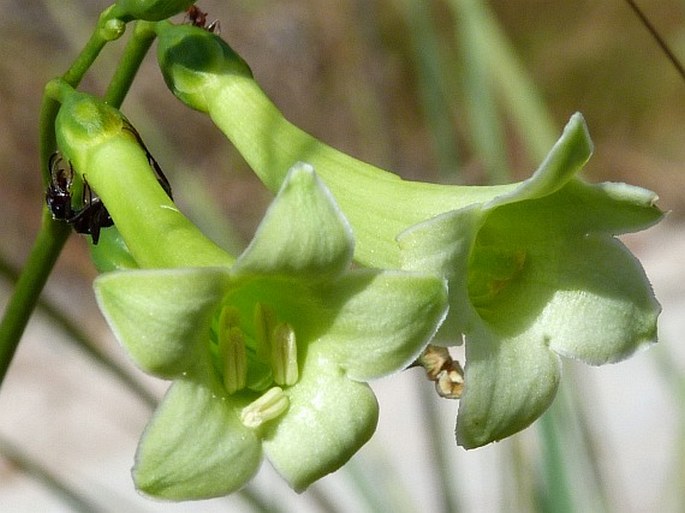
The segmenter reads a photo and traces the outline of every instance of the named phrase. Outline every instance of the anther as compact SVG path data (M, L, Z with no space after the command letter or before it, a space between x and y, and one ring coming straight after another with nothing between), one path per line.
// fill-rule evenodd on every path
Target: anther
M296 339L293 327L286 323L278 323L272 332L271 343L271 365L275 383L279 385L285 385L289 386L294 385L299 380Z
M285 412L289 406L289 399L280 387L273 387L257 399L241 410L240 418L241 422L248 428L257 428L267 421L275 419Z
M239 313L237 309L232 307L224 307L221 312L219 322L219 351L223 364L223 379L225 388L228 393L232 394L245 387L247 380L247 359L245 339L243 332L238 326L239 320Z

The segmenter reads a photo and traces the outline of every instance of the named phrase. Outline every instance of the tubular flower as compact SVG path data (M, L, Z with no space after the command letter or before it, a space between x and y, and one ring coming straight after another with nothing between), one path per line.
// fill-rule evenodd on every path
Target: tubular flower
M460 343L464 333L466 342L465 386L458 413L457 440L467 449L506 437L532 423L548 406L556 393L560 372L559 355L576 358L594 365L621 360L656 338L656 319L660 309L640 264L614 236L644 229L661 220L662 212L655 206L656 196L649 191L624 184L588 184L574 177L591 155L592 146L582 115L575 114L539 169L525 182L491 187L448 186L407 181L333 149L288 122L258 86L245 62L215 34L162 22L156 28L159 37L158 58L168 86L178 98L195 109L208 113L269 188L276 189L283 180L283 171L299 159L312 163L352 225L357 243L354 259L366 265L433 272L449 279L450 314L439 335L445 344Z
M232 266L120 271L101 275L94 284L98 303L114 332L135 362L146 372L174 382L147 427L139 445L133 475L138 488L147 494L174 500L207 498L226 494L241 488L257 470L263 453L295 490L304 490L310 483L340 467L366 442L375 430L378 412L375 396L365 381L405 368L414 360L438 328L446 313L447 293L445 280L429 274L349 268L354 250L350 228L326 188L308 165L299 165L291 170L247 249Z
M465 334L466 351L465 386L460 402L457 426L457 441L468 449L504 438L529 425L548 407L555 395L560 376L560 355L595 365L619 361L640 348L656 341L656 322L660 309L640 263L614 235L646 228L662 217L653 205L657 197L649 191L619 183L590 186L563 174L548 159L531 178L510 192L443 214L410 228L398 236L404 269L432 270L450 280L450 316L440 335Z

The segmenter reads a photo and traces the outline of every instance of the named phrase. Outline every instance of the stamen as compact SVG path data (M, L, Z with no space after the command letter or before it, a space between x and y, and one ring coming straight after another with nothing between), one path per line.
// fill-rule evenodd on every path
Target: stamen
M248 369L245 339L244 333L239 326L239 311L233 307L227 306L222 309L219 320L218 334L219 344L219 353L223 363L223 378L225 389L231 395L246 386Z
M221 337L219 345L219 350L224 363L223 378L225 388L228 393L232 394L242 389L246 386L247 378L247 356L244 336L242 331L237 327L232 327Z
M275 419L285 412L289 406L289 399L280 387L273 387L242 410L240 416L241 421L247 428L257 428L267 421Z
M265 362L270 361L271 347L271 337L274 329L277 323L277 319L275 311L269 307L261 303L257 302L255 306L254 313L255 338L256 346L256 353L258 358Z
M240 322L240 311L236 308L232 306L224 306L221 311L219 319L219 332L223 331L227 328L239 326Z
M279 385L285 385L290 386L296 384L299 378L299 374L297 358L297 350L295 333L292 327L286 323L278 323L272 332L271 343L271 365L275 383Z
M458 362L454 362L456 367L444 370L439 373L435 382L436 390L439 396L448 399L459 399L462 395L464 387L464 378L463 371Z
M428 379L435 382L435 387L439 396L450 399L459 399L463 393L464 385L464 372L458 361L452 359L447 348L429 344L417 360L417 363L425 368Z

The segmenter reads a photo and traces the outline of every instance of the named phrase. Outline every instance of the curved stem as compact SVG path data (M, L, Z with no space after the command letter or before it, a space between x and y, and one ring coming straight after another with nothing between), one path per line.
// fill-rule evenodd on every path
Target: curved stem
M86 44L62 78L69 85L76 87L90 68L106 44L110 41L120 36L123 32L123 24L117 24L117 20L111 17L111 7L101 13L97 24ZM59 102L48 95L44 95L41 108L39 132L40 138L40 167L44 184L49 183L50 177L48 166L49 159L56 147L56 140L54 132L54 122L60 106Z
M149 50L156 35L153 22L139 21L136 24L131 38L126 45L118 66L106 91L104 98L105 102L115 107L119 107L123 102L138 71L143 59Z
M37 304L39 296L56 261L71 231L71 227L64 223L53 220L50 212L44 205L41 227L27 261L7 306L0 325L0 385L1 385L32 312ZM106 43L119 37L123 32L125 24L112 16L112 6L101 13L97 24L87 43L62 78L65 82L73 87L79 84L85 74L99 55ZM50 182L49 160L56 147L56 139L54 123L61 104L49 94L44 94L41 109L39 126L40 146L39 152L40 170L45 185ZM128 88L120 88L121 92Z
M4 378L29 318L37 303L40 293L71 230L69 226L63 223L58 223L53 221L49 212L44 208L42 225L24 268L18 280L13 294L9 301L0 325L0 385Z

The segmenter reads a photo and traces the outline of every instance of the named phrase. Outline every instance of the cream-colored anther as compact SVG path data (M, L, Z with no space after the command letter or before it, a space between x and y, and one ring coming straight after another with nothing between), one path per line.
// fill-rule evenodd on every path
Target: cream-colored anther
M229 394L233 394L246 386L247 376L247 358L245 338L243 331L239 328L239 312L236 308L227 306L222 309L219 320L218 336L219 340L219 351L223 365L223 375L224 387Z
M292 327L286 323L278 323L272 333L270 344L271 348L271 366L275 383L284 386L290 386L296 384L299 378L299 373L297 357L297 350L295 333Z
M248 428L257 428L267 421L275 419L285 412L289 406L289 399L280 387L273 387L247 406L241 411L240 418L241 422Z
M247 376L247 358L244 335L240 328L236 327L232 327L221 337L219 345L220 352L224 363L223 378L225 388L228 393L232 394L240 390L246 386Z

